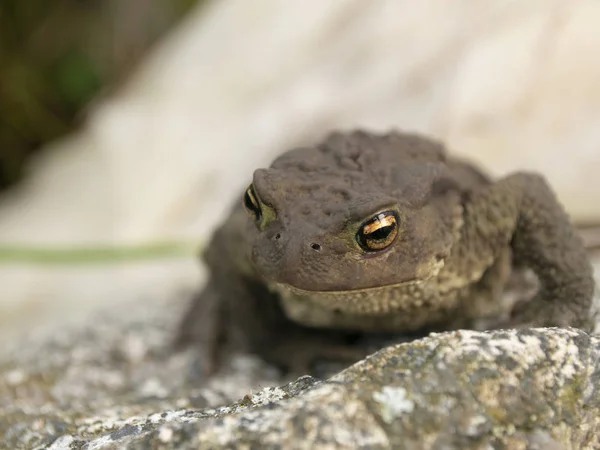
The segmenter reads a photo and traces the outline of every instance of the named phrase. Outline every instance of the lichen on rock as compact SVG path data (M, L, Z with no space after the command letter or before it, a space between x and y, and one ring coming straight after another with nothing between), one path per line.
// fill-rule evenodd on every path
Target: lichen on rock
M194 349L174 354L168 344L182 306L167 301L141 304L94 316L87 324L51 330L50 334L35 333L9 344L0 354L0 436L6 448L63 449L169 448L227 448L243 446L266 448L337 448L462 449L496 448L585 449L600 448L600 368L600 339L575 329L532 329L479 332L465 330L435 334L410 342L389 346L328 379L320 380L307 376L287 383L274 369L248 355L236 355L218 375L207 384L200 375Z

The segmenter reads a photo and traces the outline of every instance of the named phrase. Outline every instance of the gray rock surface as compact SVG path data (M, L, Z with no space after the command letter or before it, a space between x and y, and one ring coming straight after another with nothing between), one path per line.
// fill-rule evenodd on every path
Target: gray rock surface
M305 376L286 384L276 371L249 356L236 355L210 383L202 383L193 350L174 354L167 345L183 302L140 302L92 316L84 325L65 326L59 329L37 330L7 345L0 352L0 440L5 448L62 449L171 448L362 448L439 449L600 449L600 339L573 329L541 329L486 332L460 331L433 335L420 340L388 347L325 381Z

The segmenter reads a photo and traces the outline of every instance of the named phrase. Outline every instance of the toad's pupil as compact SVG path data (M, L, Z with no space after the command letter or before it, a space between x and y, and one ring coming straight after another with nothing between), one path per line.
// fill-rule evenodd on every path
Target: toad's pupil
M256 200L256 196L254 195L252 187L249 187L245 193L244 198L244 205L248 211L254 215L256 220L259 220L261 217L261 210L260 206Z
M392 232L394 227L391 225L387 225L389 226L383 226L365 236L369 238L369 239L373 239L378 240L387 238L391 232Z
M257 207L256 206L253 201L251 195L249 191L247 191L245 197L245 205L248 209L253 210Z
M389 211L378 214L365 223L358 232L356 237L359 244L365 251L374 251L381 250L389 246L394 240L398 232L398 218L393 212Z

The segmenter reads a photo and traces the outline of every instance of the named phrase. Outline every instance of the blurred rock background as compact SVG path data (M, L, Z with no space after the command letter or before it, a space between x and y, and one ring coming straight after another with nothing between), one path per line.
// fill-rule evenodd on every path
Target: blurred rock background
M600 221L600 62L600 1L557 1L428 0L417 2L344 0L336 2L255 0L224 0L217 2L146 0L92 2L68 0L45 3L11 0L0 4L0 211L0 335L60 319L74 319L99 304L117 306L126 300L165 296L180 297L200 285L201 273L193 256L196 246L205 241L249 180L253 169L266 164L285 147L313 142L332 128L362 127L382 131L392 127L425 132L445 141L453 153L473 159L496 177L520 168L544 172L576 222Z

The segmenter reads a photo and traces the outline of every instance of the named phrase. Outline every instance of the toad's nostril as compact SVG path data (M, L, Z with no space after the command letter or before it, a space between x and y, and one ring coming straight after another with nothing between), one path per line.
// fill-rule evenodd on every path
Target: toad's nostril
M279 240L281 237L280 233L277 233L274 237L275 240Z
M312 243L311 246L312 249L316 251L320 251L321 249L321 245L317 243Z

